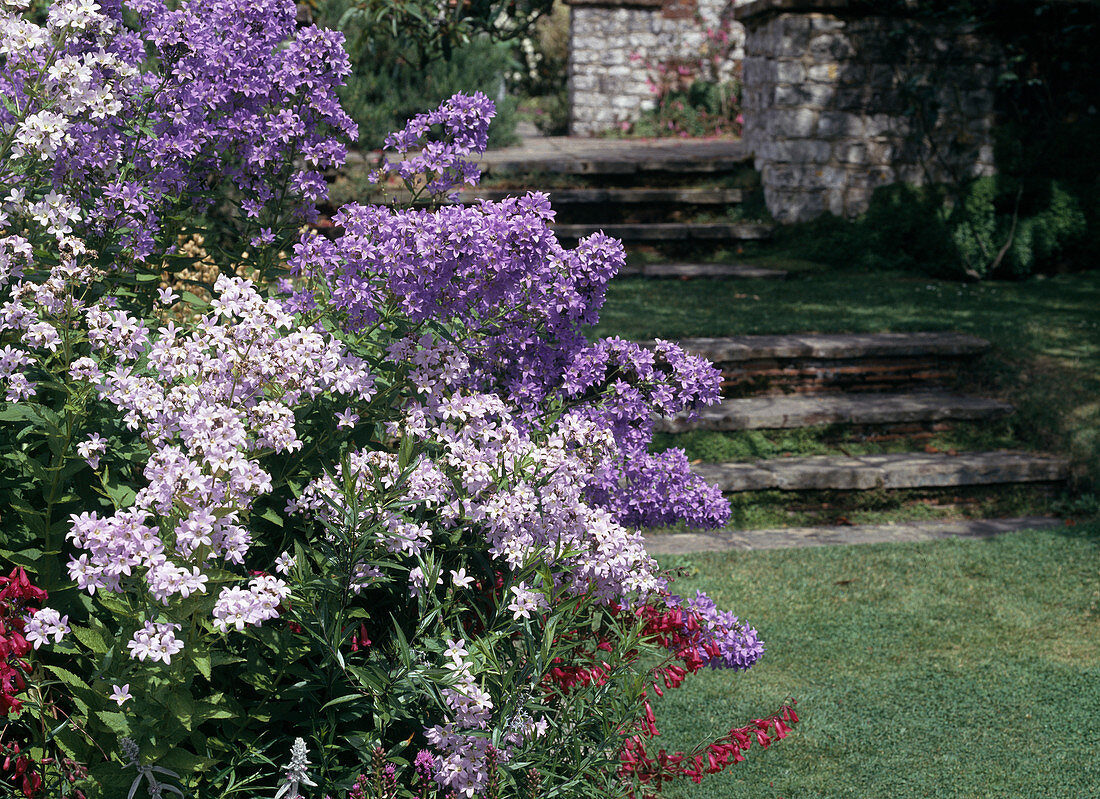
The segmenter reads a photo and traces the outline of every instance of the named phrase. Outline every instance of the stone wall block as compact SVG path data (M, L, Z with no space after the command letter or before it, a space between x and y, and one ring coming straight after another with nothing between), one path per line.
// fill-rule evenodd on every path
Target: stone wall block
M907 120L901 119L888 114L880 113L874 113L865 117L865 135L869 137L884 136L903 136L907 134L910 126Z
M870 86L863 86L854 85L838 87L835 92L832 107L838 111L858 114L866 110L871 104L872 91Z
M830 161L832 148L829 142L816 139L791 139L775 142L775 160L794 163L811 164L825 164Z
M594 75L586 72L576 74L572 77L571 84L574 92L585 92L597 90L599 87L599 79Z
M882 165L889 165L895 162L899 149L893 142L887 141L868 141L865 143L867 163Z
M845 164L856 164L861 165L869 163L868 146L866 142L849 140L835 144L834 151L836 160Z
M834 62L830 62L825 64L814 64L805 69L806 77L809 81L828 84L832 85L840 82L842 70L849 66Z
M781 62L773 61L761 58L751 57L746 57L742 64L742 80L746 86L753 86L764 83L773 83L777 81Z
M792 60L773 61L775 73L773 79L780 83L801 84L806 78L806 70L800 62Z
M821 114L818 120L817 135L824 139L832 139L844 137L857 139L865 136L865 125L862 116L832 111L828 111Z
M780 56L800 56L807 51L810 41L811 30L808 18L804 15L786 14L778 17L776 21L770 50Z
M849 24L844 20L830 14L807 14L811 31L816 32L828 32L845 30Z
M843 33L825 33L814 36L809 45L809 51L815 63L819 64L840 61L853 57L856 53L855 47Z
M825 108L832 100L835 94L835 88L829 85L808 83L801 84L779 84L775 86L772 103L778 107L796 107Z
M894 165L893 182L899 182L910 183L916 185L922 185L928 182L928 169L924 163L901 163ZM871 182L868 178L868 186Z
M843 210L842 215L848 217L854 217L866 212L869 206L872 192L868 188L860 187L850 186L843 192Z
M811 166L787 164L768 164L761 171L761 178L765 185L777 188L796 190L824 189L828 187L824 168L816 168Z
M766 205L770 209L777 220L782 223L791 223L810 220L824 213L826 209L825 191L819 190L786 190L765 186L764 192Z
M832 190L843 190L848 186L849 182L850 172L846 167L840 166L826 166L815 171L820 184Z

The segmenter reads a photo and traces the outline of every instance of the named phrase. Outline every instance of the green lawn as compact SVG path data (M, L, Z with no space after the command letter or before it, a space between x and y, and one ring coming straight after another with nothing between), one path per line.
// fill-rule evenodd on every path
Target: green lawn
M692 576L676 580L675 590L689 595L700 588L756 626L769 647L764 659L748 673L705 672L665 695L656 708L664 747L687 749L704 730L719 731L774 709L789 694L797 698L801 722L790 736L767 751L754 749L747 761L694 787L690 782L668 787L669 799L751 799L983 797L1096 797L1100 780L1100 522L1068 528L1005 535L992 540L835 547L661 558L663 567L685 567Z
M793 269L788 280L662 280L623 277L612 282L596 333L636 339L798 332L870 332L924 330L955 330L979 335L993 342L993 351L969 377L969 390L1012 400L1018 411L997 433L1005 442L1070 453L1084 490L1095 491L1100 482L1100 271L1016 282L956 283L905 273L826 270L811 263L773 255L744 261ZM731 447L773 446L741 442Z

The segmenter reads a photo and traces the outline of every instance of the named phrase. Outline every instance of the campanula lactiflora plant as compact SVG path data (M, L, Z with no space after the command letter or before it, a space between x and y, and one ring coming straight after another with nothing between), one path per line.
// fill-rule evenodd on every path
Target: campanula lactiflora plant
M584 339L624 254L618 242L598 234L565 251L552 234L549 202L540 194L465 207L445 204L446 194L479 176L468 157L484 150L493 104L482 95L456 96L391 137L377 180L402 180L419 198L416 207L345 205L328 237L309 225L324 190L323 169L341 163L351 124L334 97L348 64L337 33L295 25L292 2L64 0L45 7L0 2L0 397L0 555L26 570L11 573L35 604L0 610L13 632L4 655L5 739L23 759L14 787L26 796L353 796L432 797L617 796L655 783L637 728L651 736L646 685L683 677L642 657L655 650L697 668L747 669L764 651L754 630L703 597L680 602L645 551L640 528L660 524L720 525L729 516L720 494L692 475L682 452L649 454L653 415L694 409L718 397L717 370L671 344ZM217 268L205 300L172 270L181 233L193 234L215 216L222 231L203 256Z

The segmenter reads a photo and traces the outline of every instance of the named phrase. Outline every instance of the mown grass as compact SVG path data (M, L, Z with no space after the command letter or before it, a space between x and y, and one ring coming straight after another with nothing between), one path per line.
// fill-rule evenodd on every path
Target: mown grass
M702 672L656 704L662 745L671 750L690 748L704 736L769 712L790 695L797 697L801 722L787 739L697 786L689 782L668 786L668 799L839 799L924 799L928 797L1095 797L1100 778L1100 560L1100 522L1073 527L1004 535L996 539L704 554L661 558L662 566L687 570L674 589L688 595L700 588L756 626L768 645L764 659L748 673Z
M968 391L1010 399L1018 410L1004 429L1010 443L1071 454L1082 488L1100 485L1100 271L1015 282L958 283L898 272L862 272L825 269L809 262L788 258L779 253L752 259L752 263L792 269L787 280L666 280L623 278L613 281L595 333L637 339L807 332L862 332L956 330L988 338L994 348L966 377Z

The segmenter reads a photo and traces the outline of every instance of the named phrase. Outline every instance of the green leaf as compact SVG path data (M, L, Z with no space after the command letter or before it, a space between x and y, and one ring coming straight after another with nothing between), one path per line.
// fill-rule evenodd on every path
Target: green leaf
M113 732L120 736L130 736L131 732L128 720L124 714L120 712L107 710L96 711L95 716L109 728Z
M210 680L212 672L212 666L209 654L191 655L191 661L199 672L205 679Z
M187 731L191 731L195 706L194 701L189 692L181 688L169 692L166 705L175 718Z
M106 654L110 647L99 632L92 629L75 625L72 625L72 631L75 638L91 652L98 655Z
M331 700L321 707L322 711L331 707L341 705L358 700L364 700L363 696L359 694L348 694Z
M0 410L0 422L33 421L35 418L30 409L29 405L23 403L10 405Z
M275 508L267 507L262 514L258 514L257 517L270 522L280 527L284 525L283 518L273 509Z
M74 673L61 667L53 665L46 665L44 668L58 678L69 687L86 690L90 690L90 686L80 677Z

